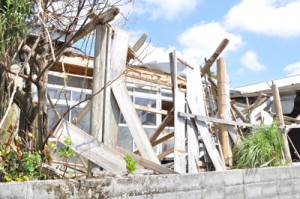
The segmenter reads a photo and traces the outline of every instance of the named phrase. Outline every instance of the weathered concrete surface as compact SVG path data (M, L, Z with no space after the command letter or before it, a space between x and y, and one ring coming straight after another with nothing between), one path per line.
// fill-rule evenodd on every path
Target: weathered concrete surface
M20 183L0 183L0 199L35 198L43 199L56 198L63 199L68 198L73 199L82 198L86 199L93 198L130 198L135 199L140 198L144 199L153 198L163 199L184 198L192 199L211 198L215 199L220 198L228 198L232 199L239 198L252 198L256 199L261 198L300 198L300 166L287 167L265 168L250 170L236 170L221 172L213 172L196 174L144 176L136 176L117 178L78 180L33 181Z

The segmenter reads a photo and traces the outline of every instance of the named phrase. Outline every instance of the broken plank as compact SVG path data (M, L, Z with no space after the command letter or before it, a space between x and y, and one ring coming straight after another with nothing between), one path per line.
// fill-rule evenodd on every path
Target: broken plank
M192 118L201 121L208 122L219 123L231 125L234 125L248 127L252 128L258 126L258 125L247 123L237 122L223 119L207 117L200 115L186 113L180 112L177 114L182 117Z
M158 164L160 164L160 163L152 147L150 142L144 129L137 113L135 109L132 101L130 97L126 86L124 82L124 78L122 77L117 80L111 85L113 93L121 111L128 127L135 143L141 154L144 158L154 162Z
M89 102L83 107L81 111L76 114L72 119L72 123L76 125L76 123L77 125L89 110L90 110L92 102L90 99Z
M132 158L137 161L139 164L145 168L150 169L156 172L163 174L177 174L177 172L165 167L158 164L152 162L141 157L140 156L133 153L129 151L118 146L117 145L116 150L119 152L125 155L128 154L134 157Z
M53 136L57 138L58 141L64 144L65 137L69 137L72 142L71 148L77 153L106 170L111 171L117 172L119 173L126 172L126 164L122 157L120 153L108 147L102 143L97 140L97 138L93 137L74 125L64 120L62 120L55 130Z
M224 125L228 132L231 138L234 143L235 144L239 144L241 140L241 139L234 125L232 125L224 124ZM229 120L232 118L231 115L229 108L228 110L227 108L226 112L225 112L220 116L222 119Z

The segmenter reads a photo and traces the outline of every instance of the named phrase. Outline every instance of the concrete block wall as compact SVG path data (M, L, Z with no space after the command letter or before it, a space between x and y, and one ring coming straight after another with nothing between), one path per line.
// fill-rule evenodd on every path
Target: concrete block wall
M17 182L7 183L0 183L0 199L33 198L56 198L60 199L68 198L72 199L83 198L119 198L146 199L150 198L165 199L181 198L186 199L197 199L206 198L219 199L227 198L234 199L247 198L251 199L266 198L282 198L286 199L291 198L300 198L300 166L293 166L289 167L283 167L265 168L246 170L234 170L222 172L211 172L195 174L175 175L130 176L128 177L81 180L62 180L34 181L18 183Z

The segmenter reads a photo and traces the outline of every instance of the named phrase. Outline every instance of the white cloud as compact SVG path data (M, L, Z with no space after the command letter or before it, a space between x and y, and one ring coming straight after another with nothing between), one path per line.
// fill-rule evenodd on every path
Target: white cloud
M258 72L266 69L265 65L264 65L259 62L259 59L255 51L249 50L242 56L240 60L241 64L245 66L248 69L255 72Z
M284 66L284 70L288 73L288 77L289 76L300 74L300 62L298 62L293 64L287 65L285 68Z
M163 18L163 19L167 20L171 20L175 18L179 17L192 11L202 0L149 0L140 0L135 2L134 12L138 14L145 13L150 13L151 17L151 19L155 20Z
M204 57L209 58L223 39L226 38L230 40L229 44L224 50L223 54L227 51L234 51L240 48L243 42L241 37L237 35L228 32L218 23L215 22L211 23L202 23L194 26L188 29L180 35L178 39L180 43L184 48L182 52L182 55L189 60L194 64L203 64L204 60Z
M225 23L226 27L231 28L241 28L245 30L266 35L273 36L289 37L290 36L300 36L300 11L300 0L242 0L239 4L233 7L228 13L225 18Z

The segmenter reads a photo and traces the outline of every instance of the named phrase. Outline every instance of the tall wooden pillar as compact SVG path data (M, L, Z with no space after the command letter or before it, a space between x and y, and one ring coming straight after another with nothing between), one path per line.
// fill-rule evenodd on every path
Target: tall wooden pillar
M217 89L217 95L218 115L221 119L222 114L226 112L226 110L230 108L230 104L229 91L228 81L226 69L226 63L224 59L221 58L217 60L217 78L218 82ZM223 124L218 124L219 137L223 154L225 160L225 164L229 166L232 166L232 152L229 141L229 136L228 132Z
M272 82L272 90L274 99L276 115L278 122L278 123L280 126L284 125L284 121L282 109L280 96L278 88L275 82L273 80ZM292 161L291 158L290 149L289 151L289 146L286 133L285 128L280 129L282 130L283 146L283 150L286 162L289 163L293 162Z

